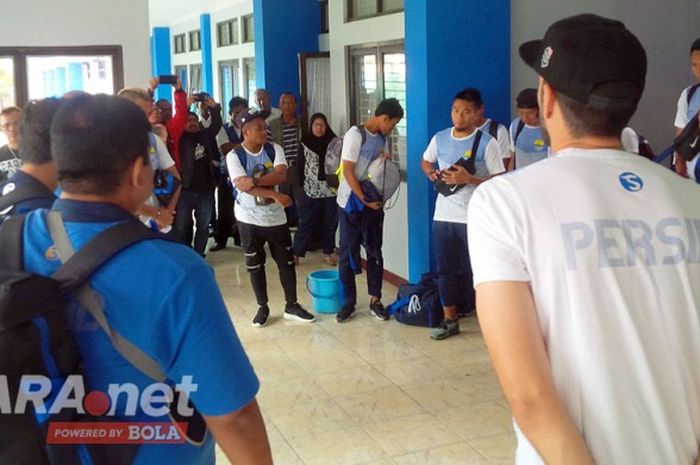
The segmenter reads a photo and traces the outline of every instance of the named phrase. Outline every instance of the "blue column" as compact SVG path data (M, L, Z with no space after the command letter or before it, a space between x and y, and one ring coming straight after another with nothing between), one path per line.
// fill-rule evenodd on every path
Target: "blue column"
M214 68L213 64L212 51L211 19L209 14L202 14L200 17L200 40L202 59L202 90L206 92L210 95L213 95L213 72Z
M451 0L412 0L405 3L405 49L407 65L407 106L411 115L407 119L408 185L409 280L416 282L422 273L430 269L432 260L432 239L431 226L435 193L420 168L422 155L432 136L438 131L451 125L450 112L453 95L465 87L476 87L481 91L489 116L503 123L510 122L510 0L492 0L488 2L469 0L458 2Z
M170 32L168 27L154 27L152 31L151 42L152 74L155 76L172 74L171 65L171 57ZM162 85L157 88L155 98L156 100L164 98L172 101L172 86L168 85Z
M280 94L287 91L299 94L298 52L318 52L318 36L320 32L320 9L318 0L296 0L293 7L282 7L280 0L254 0L254 27L256 74L257 88L267 88L275 107Z
M68 76L68 91L77 90L83 90L83 78L82 67L81 63L69 63L67 68Z

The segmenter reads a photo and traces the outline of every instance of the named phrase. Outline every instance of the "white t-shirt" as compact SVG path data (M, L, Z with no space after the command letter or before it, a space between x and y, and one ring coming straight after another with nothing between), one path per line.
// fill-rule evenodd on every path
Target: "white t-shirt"
M448 198L438 192L435 209L433 220L437 221L467 224L468 218L468 209L471 197L476 188L475 186L466 185ZM486 143L483 160L477 159L475 165L476 170L475 175L482 177L498 174L504 171L503 163L498 142L487 133L482 133L481 144ZM431 163L438 163L438 149L437 134L431 140L423 155L423 159ZM475 137L476 131L472 132L469 136L460 138L454 137L454 128L451 128L449 138L457 144L464 141L469 148L474 142L467 142Z
M497 129L497 140L499 147L499 151L502 158L507 159L511 157L510 142L510 138L508 129L503 125L499 123ZM485 122L482 126L478 128L483 132L490 135L489 126L491 122L491 118L486 118Z
M596 463L622 465L692 465L697 457L700 432L700 208L697 185L646 159L623 151L568 149L532 166L494 179L478 188L470 204L468 237L475 286L489 281L529 281L555 384L571 418L584 437ZM543 464L535 449L516 427L518 442L516 465Z
M175 164L168 150L166 145L157 134L153 133L153 137L149 139L155 142L154 146L150 147L154 150L149 150L149 158L153 171L160 170L166 170Z
M343 140L341 155L341 164L344 159L358 164L360 156L360 151L362 147L362 134L358 128L354 126L345 133ZM345 179L343 178L338 187L337 200L338 205L343 209L346 205L348 200L352 192L351 188ZM372 144L379 143L378 138L382 137L380 133L375 134L365 129L366 140L366 144ZM384 146L386 149L386 142Z
M287 223L284 207L276 202L269 205L257 205L253 195L243 192L238 192L235 206L235 211L236 219L243 223L264 227L280 226ZM232 150L226 156L226 162L230 178L232 181L240 177L249 176L246 170L241 164L238 155ZM287 167L287 164L282 147L277 144L272 143L275 150L275 158L273 162L274 167L282 165ZM247 149L245 145L242 145L246 152L249 163L258 164L255 160L262 160L265 149L263 145L258 153L252 153ZM278 186L274 188L278 192Z

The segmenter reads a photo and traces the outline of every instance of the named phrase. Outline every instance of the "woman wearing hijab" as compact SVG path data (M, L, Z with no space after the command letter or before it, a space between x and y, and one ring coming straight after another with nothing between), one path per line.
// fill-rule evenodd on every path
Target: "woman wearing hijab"
M329 126L326 116L320 113L316 113L311 117L309 134L302 138L299 165L299 170L304 192L300 207L299 224L294 240L294 249L295 261L305 256L314 229L320 227L320 237L324 255L324 261L329 265L333 266L337 265L337 260L334 255L335 245L335 236L338 220L338 209L335 198L336 194L327 184L325 173L323 168L328 144L337 136Z

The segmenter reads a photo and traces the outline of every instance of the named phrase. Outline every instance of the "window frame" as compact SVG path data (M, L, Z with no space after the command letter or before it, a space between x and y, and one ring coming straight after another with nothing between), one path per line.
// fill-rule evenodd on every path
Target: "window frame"
M255 30L254 25L254 18L252 13L250 14L241 16L241 23L242 43L250 43L254 42L254 34ZM252 33L250 38L248 32L246 25L248 20L250 20L251 27Z
M376 13L367 15L359 16L355 16L353 12L354 0L345 0L345 22L350 22L362 20L391 14L399 13L405 11L405 0L404 1L404 7L399 9L395 9L387 10L384 5L384 0L375 0L375 7Z
M320 12L321 30L321 34L325 34L330 32L329 30L330 26L329 7L329 0L319 0Z
M14 63L15 104L19 107L24 107L28 101L29 89L29 81L27 73L27 57L75 56L109 56L112 60L112 77L114 94L124 87L124 76L123 53L121 45L102 45L100 46L57 46L35 47L0 47L0 56L12 58Z
M186 34L188 34L188 38L189 52L193 52L200 51L201 49L201 30L197 29L197 30L190 31ZM194 44L193 37L197 37L197 46L195 49Z
M239 44L239 38L238 17L217 23L217 47L225 47ZM229 34L230 42L226 43L222 40L222 35L223 29L227 29ZM234 29L234 24L236 26Z
M187 52L187 42L186 33L182 33L173 36L173 46L174 54L181 54Z

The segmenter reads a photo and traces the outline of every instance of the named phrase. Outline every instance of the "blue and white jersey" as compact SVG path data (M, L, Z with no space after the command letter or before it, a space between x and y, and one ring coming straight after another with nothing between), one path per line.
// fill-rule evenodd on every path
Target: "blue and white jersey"
M453 134L454 128L449 128L437 133L432 139L423 155L423 159L431 163L437 163L440 170L447 169L463 158L467 159L474 157L475 177L486 177L503 172L504 170L498 142L488 134L481 132L481 139L475 154L473 150L476 136L478 130L466 137L457 138ZM437 195L434 220L439 221L467 224L467 213L470 200L476 186L466 185L453 195L446 197L441 194Z
M168 378L169 385L183 382L188 376L197 389L190 394L191 401L203 415L218 416L234 412L249 404L254 398L259 388L259 382L236 333L210 266L189 248L167 240L147 240L128 247L95 272L88 283L104 304L104 312L110 327L155 360ZM107 393L115 385L132 384L140 394L155 382L125 360L93 317L79 303L72 301L68 308L68 318L83 364L87 389ZM79 250L92 238L114 224L134 220L130 213L113 204L58 199L53 208L62 214L70 241L75 250ZM27 271L47 276L53 274L60 266L46 223L46 210L36 210L27 216L24 231L24 264ZM215 465L214 439L208 432L204 446L198 447L188 444L141 445L134 465L165 463L171 465ZM170 422L167 416L153 416L137 401L132 408L123 396L111 407L116 411L112 421Z
M688 86L681 94L677 106L677 112L674 124L675 127L682 130L688 123L700 110L700 88L696 89L689 103L687 97L692 86ZM687 170L689 178L693 179L698 183L700 183L700 167L698 162L700 157L696 156L694 159L687 163Z
M236 219L244 223L264 227L279 226L287 223L284 207L277 202L266 205L261 205L257 203L254 196L245 192L239 192L236 201ZM234 149L226 155L226 162L230 178L233 182L240 177L251 176L262 167L269 171L280 165L287 166L287 164L282 147L275 143L271 143L275 151L275 159L271 161L263 145L258 153L251 153L244 144L243 148L246 152L246 167L241 166L240 160ZM273 188L278 191L278 187Z
M548 157L549 149L543 138L541 127L524 125L516 140L515 138L518 126L521 120L519 118L515 118L510 125L511 151L515 153L515 168L517 169L525 167L542 160Z
M367 175L369 166L386 148L386 138L381 134L375 134L365 129L364 132L365 136L363 141L362 131L358 127L354 126L344 134L341 156L341 163L345 160L355 162L355 175L359 181L368 179ZM347 181L343 178L338 188L337 203L341 208L345 208L352 191Z

